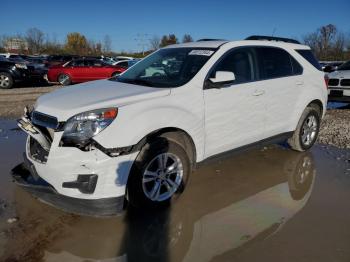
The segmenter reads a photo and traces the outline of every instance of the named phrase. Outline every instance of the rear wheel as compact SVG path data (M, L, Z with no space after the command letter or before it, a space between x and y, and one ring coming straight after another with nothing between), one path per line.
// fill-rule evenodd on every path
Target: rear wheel
M296 129L292 137L288 141L291 148L297 151L305 151L309 149L313 146L317 139L319 131L320 125L320 118L321 118L319 110L314 107L310 106L305 109L299 121Z
M3 89L9 89L13 87L13 79L11 75L5 72L0 72L0 88Z
M69 75L65 74L60 74L58 77L58 82L62 85L70 85L71 83L71 79Z
M127 194L129 202L134 206L139 207L150 207L154 208L166 206L180 194L184 189L188 180L189 175L191 171L191 167L189 158L183 147L176 143L165 138L157 138L154 142L145 145L138 156L132 168L128 184L128 190Z

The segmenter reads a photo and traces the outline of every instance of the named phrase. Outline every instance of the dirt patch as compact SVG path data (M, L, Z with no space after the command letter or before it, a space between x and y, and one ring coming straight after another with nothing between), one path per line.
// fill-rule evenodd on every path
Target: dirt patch
M0 90L0 118L8 118L6 119L16 118L20 117L23 113L23 108L26 106L32 106L35 102L38 97L42 95L54 91L62 86L45 86L43 87L37 87L15 88L7 90Z

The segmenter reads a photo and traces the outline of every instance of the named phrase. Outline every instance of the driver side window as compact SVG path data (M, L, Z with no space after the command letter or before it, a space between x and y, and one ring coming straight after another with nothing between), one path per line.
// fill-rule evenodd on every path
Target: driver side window
M223 59L218 63L212 73L213 74L218 71L226 71L233 72L235 76L234 84L250 82L255 80L254 71L254 57L253 52L251 48L243 48L234 50L224 55Z

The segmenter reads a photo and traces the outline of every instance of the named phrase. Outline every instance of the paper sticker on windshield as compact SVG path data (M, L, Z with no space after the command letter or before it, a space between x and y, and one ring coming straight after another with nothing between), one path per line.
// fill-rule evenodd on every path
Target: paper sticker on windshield
M191 55L197 55L206 56L210 56L215 52L211 50L193 50L188 54Z

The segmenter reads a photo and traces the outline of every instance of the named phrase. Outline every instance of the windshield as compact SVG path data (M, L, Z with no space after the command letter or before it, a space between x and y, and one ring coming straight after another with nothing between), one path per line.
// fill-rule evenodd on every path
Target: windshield
M192 79L209 59L215 51L216 49L181 48L180 48L169 48L165 49L162 49L156 52L132 66L131 68L118 77L111 80L127 83L156 87L177 87L185 84Z
M347 62L338 67L338 70L350 70L350 61Z

